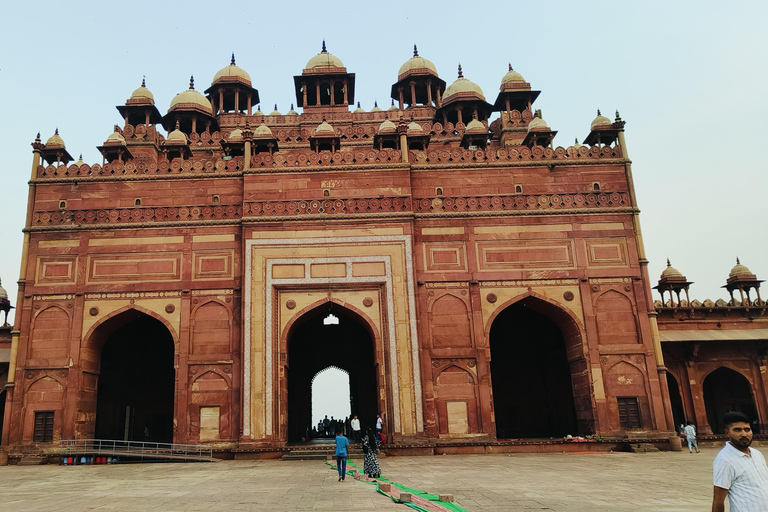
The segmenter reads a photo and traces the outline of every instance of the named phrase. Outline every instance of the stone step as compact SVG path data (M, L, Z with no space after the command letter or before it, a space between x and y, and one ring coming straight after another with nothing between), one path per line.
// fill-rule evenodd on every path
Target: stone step
M287 454L282 456L280 460L284 461L319 460L327 460L328 456L322 453L315 453L311 454L303 454L299 455L293 454Z
M631 443L630 446L630 450L634 453L650 453L660 451L653 444L649 443Z
M23 456L18 463L19 466L42 465L47 462L47 458L39 456Z

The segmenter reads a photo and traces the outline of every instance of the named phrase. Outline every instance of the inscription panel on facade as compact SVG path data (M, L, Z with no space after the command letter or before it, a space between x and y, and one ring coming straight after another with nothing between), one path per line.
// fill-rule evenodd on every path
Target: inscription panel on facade
M57 256L39 256L37 260L35 280L36 284L74 284L76 274L77 256L55 255Z
M503 242L478 241L476 245L479 265L479 270L524 269L575 268L573 240L508 240Z
M432 242L423 244L424 258L425 259L424 266L427 272L461 271L466 272L467 268L466 245L464 242Z
M224 251L215 251L193 251L193 280L199 280L222 279L230 279L234 278L233 268L234 250Z
M145 253L135 253L128 255L108 255L88 256L88 262L87 283L106 282L120 283L125 282L170 281L179 281L181 277L181 253L163 253L159 254Z
M628 262L626 238L622 237L611 237L609 238L593 238L585 239L587 259L587 265L590 267L617 267L615 266L625 267L629 266Z

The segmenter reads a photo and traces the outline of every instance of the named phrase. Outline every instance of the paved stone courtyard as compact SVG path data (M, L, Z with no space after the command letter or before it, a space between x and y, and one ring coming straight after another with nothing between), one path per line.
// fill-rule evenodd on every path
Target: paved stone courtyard
M20 511L93 510L144 511L154 510L173 511L225 510L303 511L318 510L347 511L412 510L376 492L375 486L349 479L339 484L335 471L321 461L222 461L214 464L129 464L109 466L49 466L0 467L0 502L3 510ZM470 511L521 511L660 512L709 510L711 503L711 464L719 449L705 447L700 455L683 452L592 454L545 454L469 455L381 458L383 475L397 483L434 493L453 493L456 502ZM768 449L760 448L767 456Z

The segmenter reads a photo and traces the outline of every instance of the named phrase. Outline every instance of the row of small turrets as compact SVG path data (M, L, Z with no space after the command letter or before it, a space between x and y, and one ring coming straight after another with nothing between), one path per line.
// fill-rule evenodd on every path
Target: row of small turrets
M760 297L759 287L763 280L759 280L737 257L736 264L731 270L723 288L727 289L730 294L730 301L726 302L721 299L715 302L706 299L703 304L696 300L691 301L688 294L691 283L680 271L671 266L670 260L667 260L667 268L663 271L656 287L662 298L661 303L657 306L676 307L714 307L737 306L764 306L765 302ZM665 292L669 292L669 299L664 303ZM756 296L753 300L749 295L753 289ZM740 298L734 298L734 292L738 290ZM683 291L686 299L681 299L680 295Z

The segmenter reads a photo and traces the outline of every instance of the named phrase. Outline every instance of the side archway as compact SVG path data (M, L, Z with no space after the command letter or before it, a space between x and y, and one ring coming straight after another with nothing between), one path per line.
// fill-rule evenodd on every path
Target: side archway
M176 339L170 326L162 318L133 306L115 311L90 329L84 341L80 359L83 367L81 389L78 399L78 416L86 419L76 425L78 437L108 439L162 442L172 442L174 437L173 423L175 403L175 369Z
M752 420L755 433L760 433L758 426L760 422L754 420L759 420L750 382L744 375L737 371L727 367L721 366L707 375L703 383L704 402L708 422L714 433L718 434L724 432L723 416L726 412L735 411L744 413Z
M491 354L491 374L497 438L540 437L560 437L569 434L594 434L594 411L589 370L584 350L582 329L569 312L545 298L530 293L515 299L498 310L491 320L488 334Z

